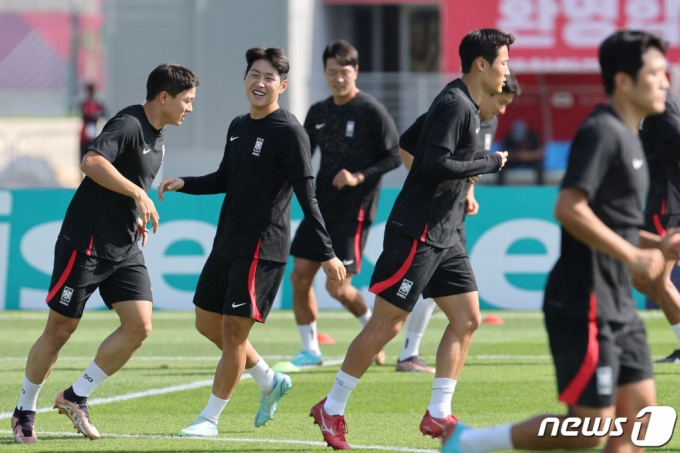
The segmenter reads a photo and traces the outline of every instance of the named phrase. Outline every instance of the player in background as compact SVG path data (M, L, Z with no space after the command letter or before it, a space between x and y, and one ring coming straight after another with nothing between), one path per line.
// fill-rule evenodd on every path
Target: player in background
M398 134L393 121L386 109L371 96L359 90L356 85L359 67L357 50L347 41L332 41L323 52L324 76L332 96L313 105L308 112L304 125L309 135L312 153L318 144L322 155L316 182L316 192L320 211L325 221L336 253L347 269L347 277L339 287L327 279L326 286L329 293L357 318L363 328L372 315L361 292L351 285L352 276L360 272L362 255L372 223L375 219L383 174L399 166L398 145ZM294 269L290 276L293 290L293 306L303 348L291 362L297 366L321 365L322 360L316 323L318 311L312 283L322 261L308 220L304 219L299 226L291 247L291 253L294 257ZM384 364L384 351L375 359L380 365Z
M676 94L670 88L667 93L665 113L645 118L640 129L640 136L647 159L650 175L650 188L645 206L645 229L662 237L666 237L668 229L680 227L680 156L677 152L680 148L680 103ZM671 275L676 265L676 260L666 262L663 274L651 282L634 274L634 284L636 288L660 305L676 336L680 343L680 294L671 279ZM656 361L660 363L680 363L680 348L675 350L668 356Z
M645 156L637 134L640 123L645 116L664 112L667 87L665 51L668 43L655 35L643 31L616 31L600 45L599 58L604 87L609 99L608 104L599 106L583 121L572 142L567 168L555 208L555 217L562 225L561 255L550 274L546 285L544 302L545 322L555 366L560 401L568 405L568 416L591 421L625 417L622 437L584 436L580 430L577 436L565 436L562 429L555 435L539 436L540 426L547 415L540 415L524 422L477 430L460 424L448 426L443 453L479 453L496 450L568 450L593 448L606 441L605 452L642 451L630 441L634 423L642 422L642 432L646 432L649 414L637 420L637 414L642 408L656 404L654 379L644 325L638 316L631 290L631 272L653 280L663 273L664 256L678 258L678 236L675 232L664 239L640 229L644 225L643 208L649 180ZM562 423L567 416L556 416Z
M451 413L451 398L473 334L480 320L476 283L468 258L456 232L460 201L466 196L466 179L477 175L500 171L507 156L504 152L493 153L473 161L479 130L479 104L492 94L500 94L508 74L509 47L514 40L514 36L492 29L482 29L467 33L459 47L463 72L462 77L449 83L433 101L426 118L411 169L387 221L383 250L372 277L370 291L376 294L373 317L352 343L329 395L313 407L310 415L319 426L327 443L335 449L350 449L345 439L346 426L344 412L350 394L377 354L398 332L420 295L433 298L446 314L450 322L442 338L437 357L437 367L429 406L420 425L421 432L436 437L443 435L443 425L456 419Z
M104 105L95 99L95 94L96 88L94 83L89 83L86 85L87 97L80 105L81 115L83 122L80 137L80 160L82 160L89 149L89 146L97 135L97 123L100 118L105 118L106 116Z
M81 165L85 176L68 207L56 244L54 268L46 301L50 309L44 332L31 348L27 361L22 393L12 418L14 441L18 443L36 443L37 439L34 424L38 394L54 365L60 351L77 327L89 296L98 288L107 307L116 311L122 325L102 342L94 359L72 386L57 395L53 406L69 417L78 431L92 440L101 436L90 420L87 401L92 392L126 363L151 332L152 290L143 255L137 244L138 239L145 245L147 238L147 223L152 222L154 234L158 229L159 216L147 193L161 165L164 154L164 125L181 125L186 115L191 112L199 80L189 68L172 64L162 64L152 71L147 80L146 103L124 108L107 122L102 132L89 146Z
M245 92L250 105L250 112L235 118L229 126L223 160L216 172L200 177L166 178L159 187L159 199L163 200L165 192L178 191L193 195L226 193L222 207L212 251L201 273L194 297L197 330L221 348L222 356L216 370L211 396L205 408L191 425L179 431L181 436L216 436L219 417L229 401L245 367L260 387L262 400L253 424L258 428L271 420L280 400L293 385L286 374L273 372L248 341L249 332L256 321L264 324L282 280L290 248L290 212L293 191L310 223L310 230L322 261L321 265L331 281L341 284L345 277L345 268L335 255L315 198L309 139L304 129L292 114L279 106L279 98L288 86L289 61L280 48L251 48L246 53L247 66L244 75Z
M425 330L432 315L441 311L432 299L419 299L406 322L404 344L395 368L398 371L429 372L434 373L435 369L426 365L419 357L419 347ZM520 87L515 77L511 75L506 78L502 93L492 95L479 105L480 129L474 158L480 158L489 153L493 143L498 124L498 115L505 115L506 108L521 91ZM424 113L400 138L400 157L406 168L410 170L418 140L426 117ZM465 215L475 216L478 212L480 206L474 196L474 184L468 183L467 195L459 207L459 213L462 217L457 229L462 245L467 249L465 226Z

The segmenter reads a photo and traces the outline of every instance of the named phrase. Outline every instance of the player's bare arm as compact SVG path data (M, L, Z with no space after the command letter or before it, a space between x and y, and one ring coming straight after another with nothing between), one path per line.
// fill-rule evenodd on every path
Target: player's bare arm
M339 189L341 189L347 186L352 187L356 186L364 182L365 180L363 173L359 172L352 173L345 169L341 169L335 176L333 181L333 185Z
M479 204L476 199L474 195L474 185L470 185L466 198L466 203L465 208L467 216L472 216L476 215L479 211Z
M159 201L163 201L165 198L165 192L174 192L179 190L184 187L184 180L180 178L174 177L164 179L158 188L158 197Z
M663 237L645 230L640 230L639 235L639 247L646 249L655 248L661 250L664 256L667 261L676 261L680 259L680 229L676 228L672 228L667 231L666 237Z
M85 156L81 165L81 171L98 184L108 189L126 196L133 198L140 217L144 225L146 226L151 220L154 234L158 229L159 221L159 216L153 202L143 189L121 175L121 174L110 162L97 152L90 150Z
M565 229L580 241L626 264L632 271L642 274L647 278L654 279L660 275L664 267L664 258L662 252L657 249L642 249L634 246L606 226L595 214L589 206L587 194L582 190L575 188L565 188L560 191L555 208L555 216Z

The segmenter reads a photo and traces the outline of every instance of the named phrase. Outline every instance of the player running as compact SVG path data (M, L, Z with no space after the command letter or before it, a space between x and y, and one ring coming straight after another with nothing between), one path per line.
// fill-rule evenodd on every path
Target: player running
M311 234L322 261L321 265L331 281L341 284L345 277L345 270L340 260L336 258L315 198L309 139L304 129L290 112L279 107L278 101L288 84L289 61L280 48L251 48L246 53L247 66L244 77L246 95L250 105L250 113L236 117L229 126L223 160L216 172L200 177L167 178L159 186L159 199L164 199L164 192L178 191L193 195L226 193L221 211L212 251L201 273L194 297L197 330L222 349L222 356L216 371L211 395L205 408L191 425L179 431L181 436L216 436L219 417L229 401L245 367L260 387L262 400L253 424L258 428L271 420L280 400L293 385L286 374L273 372L259 356L247 339L254 322L264 323L271 308L283 277L290 246L290 211L293 190L309 222Z
M148 232L146 225L152 221L154 234L158 230L159 216L147 193L161 165L164 155L164 125L182 125L186 115L191 112L199 80L189 68L172 64L162 64L148 76L146 102L123 109L107 122L102 132L89 146L80 167L85 175L68 208L56 243L54 269L46 301L50 309L45 330L32 347L28 356L22 392L12 418L14 441L18 443L36 443L37 439L34 424L38 394L54 365L60 351L77 327L89 296L98 288L107 307L116 311L121 324L100 346L94 359L73 385L57 395L53 406L69 417L78 431L89 439L100 439L100 433L90 420L87 400L92 392L126 363L151 332L152 290L143 255L137 244L138 239L145 245Z
M647 117L640 128L640 136L647 159L650 175L650 188L645 205L645 229L664 238L668 229L680 227L680 157L677 152L680 146L680 103L676 95L672 90L668 90L664 114ZM671 279L671 275L676 264L675 260L667 261L662 275L651 282L636 275L633 281L636 288L660 305L676 336L680 342L680 294ZM680 349L676 349L668 356L656 361L660 363L680 363Z
M371 281L370 291L376 294L373 316L367 325L353 341L329 395L313 407L310 415L319 426L327 443L335 449L351 449L345 438L346 427L344 413L348 398L377 353L397 334L420 295L433 298L446 314L450 322L441 341L437 359L437 367L430 404L420 426L421 432L437 437L443 435L443 425L456 419L451 413L451 396L466 356L473 333L480 321L476 282L465 251L456 233L459 203L465 196L465 179L481 174L499 171L506 159L506 152L494 153L473 161L479 129L479 104L492 94L499 94L508 74L508 51L515 37L493 29L482 29L467 33L458 50L462 61L463 76L449 83L435 99L428 112L411 169L387 221L383 252L377 262Z
M347 269L347 277L339 287L328 279L326 285L328 292L355 316L363 328L372 315L361 292L351 285L352 276L360 272L362 255L372 223L375 219L383 174L399 166L398 136L394 122L384 107L371 96L359 90L356 85L358 70L358 51L346 41L332 41L323 52L325 79L332 96L312 106L307 115L304 126L310 137L312 153L318 144L321 152L321 160L316 186L317 199L336 253ZM318 341L316 322L318 311L312 283L322 260L314 241L314 234L306 217L299 226L291 247L295 267L290 277L293 289L293 306L303 348L291 362L297 366L322 365L322 356ZM384 351L376 359L379 365L384 364Z
M432 299L419 299L408 318L406 322L404 345L394 370L408 372L429 372L434 373L435 369L426 365L419 357L419 347L425 330L432 315L441 311ZM511 75L506 78L502 93L492 95L479 105L480 128L474 158L481 158L490 152L498 125L498 115L505 115L506 108L521 91L520 87L515 77ZM417 145L427 114L423 114L416 121L400 138L400 157L406 167L410 170ZM475 216L478 212L480 206L474 196L474 184L466 183L468 187L466 197L462 200L458 211L461 218L457 230L462 245L467 250L465 227L465 215Z
M668 44L656 35L638 31L618 31L604 41L598 50L601 72L609 103L595 108L582 124L573 139L567 168L555 208L555 216L562 225L561 255L551 272L546 286L544 304L545 322L556 370L560 401L568 405L568 417L589 421L625 418L622 437L608 437L608 428L602 436L585 436L580 432L574 436L565 436L563 428L554 435L539 436L540 425L548 415L541 415L518 424L509 424L487 429L472 429L462 424L450 425L442 452L479 453L495 450L567 450L593 448L606 441L605 451L642 451L630 441L634 424L642 422L642 432L646 432L649 415L637 418L640 409L656 404L654 380L644 325L638 316L631 292L631 271L653 280L663 273L665 255L678 259L678 233L663 238L639 229L644 224L643 207L649 181L646 160L637 134L639 125L645 116L663 112L668 86L664 54ZM561 423L567 416L559 416Z

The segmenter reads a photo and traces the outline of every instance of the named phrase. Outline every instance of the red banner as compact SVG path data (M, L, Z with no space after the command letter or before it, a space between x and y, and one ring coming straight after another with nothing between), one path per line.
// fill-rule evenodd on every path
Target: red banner
M652 31L662 35L670 44L668 59L674 62L680 61L680 0L445 0L441 0L442 21L443 67L450 72L459 72L458 45L465 34L473 29L491 27L513 33L517 39L511 50L511 67L518 72L598 72L597 51L600 43L617 29L624 28Z

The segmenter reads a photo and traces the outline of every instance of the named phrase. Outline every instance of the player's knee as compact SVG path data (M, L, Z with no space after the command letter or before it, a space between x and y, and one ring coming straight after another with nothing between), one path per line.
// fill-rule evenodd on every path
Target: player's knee
M310 276L301 271L296 267L292 272L290 276L290 280L292 285L294 289L299 290L308 290L311 286L313 282L314 276Z
M56 346L60 348L68 341L75 330L76 329L67 324L62 324L46 330L44 334L47 338L49 340L49 344Z
M140 346L150 335L152 331L152 325L151 321L141 321L124 326L124 330L127 336L131 341L135 342Z
M460 317L454 320L451 325L456 332L461 335L472 335L480 327L481 323L481 314L478 312L474 313L471 313L464 317Z

